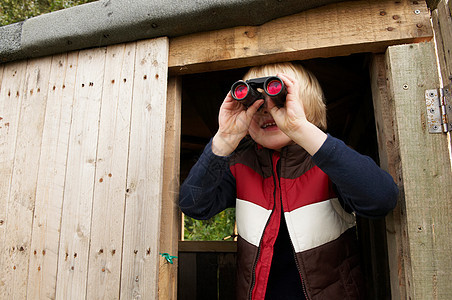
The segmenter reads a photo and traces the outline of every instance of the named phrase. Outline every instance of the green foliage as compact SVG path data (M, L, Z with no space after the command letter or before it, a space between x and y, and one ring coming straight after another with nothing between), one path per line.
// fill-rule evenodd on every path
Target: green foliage
M46 13L86 3L96 1L94 0L0 0L0 26L6 25L26 20L26 19Z
M208 220L196 220L189 217L185 215L184 222L184 239L187 240L205 241L208 240L232 240L234 231L235 221L235 208L229 208Z

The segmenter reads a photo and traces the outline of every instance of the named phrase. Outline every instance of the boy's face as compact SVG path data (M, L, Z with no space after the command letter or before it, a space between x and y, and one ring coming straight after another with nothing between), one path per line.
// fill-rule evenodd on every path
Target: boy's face
M284 147L294 142L284 133L278 128L273 118L267 109L265 103L262 108L254 115L249 128L249 133L252 139L257 143L268 149L279 150Z

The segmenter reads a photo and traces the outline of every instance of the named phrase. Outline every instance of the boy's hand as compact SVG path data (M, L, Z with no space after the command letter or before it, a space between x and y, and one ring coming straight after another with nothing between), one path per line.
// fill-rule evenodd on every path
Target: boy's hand
M316 126L307 120L304 106L299 94L300 89L297 80L285 74L278 74L277 76L283 80L287 90L286 102L284 107L278 108L270 99L268 102L268 109L279 129L292 139L296 143L303 147L306 151L312 155L314 155L327 138L326 134Z
M234 99L232 97L230 91L227 95L220 108L219 115L219 128L212 142L212 150L214 154L221 156L226 156L232 153L236 148L240 142L246 135L253 116L264 101L263 99L255 101L255 103L246 109L244 109L243 105Z
M309 123L306 117L304 107L299 95L299 86L297 81L293 78L288 75L284 74L278 74L277 76L282 79L286 87L287 91L286 101L284 106L280 108L275 105L272 101L268 101L268 109L277 124L278 128L282 131L287 135L292 138L292 135L302 130L306 123Z

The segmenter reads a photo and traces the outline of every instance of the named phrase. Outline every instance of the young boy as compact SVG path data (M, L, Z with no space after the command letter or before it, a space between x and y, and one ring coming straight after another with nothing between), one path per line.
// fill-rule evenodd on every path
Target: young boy
M370 218L384 217L396 204L398 190L391 176L382 170L368 157L364 156L349 148L341 141L325 133L326 125L326 111L321 88L315 77L301 66L288 63L280 63L251 68L244 79L277 75L283 82L287 90L285 105L279 108L264 92L263 97L247 108L231 97L231 92L226 97L219 111L219 129L182 185L180 192L180 207L186 215L199 219L208 219L228 207L236 207L236 219L238 231L237 299L365 299L363 276L360 270L355 228L355 214Z

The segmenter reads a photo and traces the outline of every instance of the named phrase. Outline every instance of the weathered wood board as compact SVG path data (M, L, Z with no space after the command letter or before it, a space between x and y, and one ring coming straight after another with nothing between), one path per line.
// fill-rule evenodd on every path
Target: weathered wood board
M17 124L16 142L14 146L14 153L12 173L10 179L10 187L8 195L7 212L4 246L5 250L1 252L2 258L3 273L5 277L6 294L11 298L25 298L27 293L27 280L33 220L33 214L35 203L42 136L46 104L42 99L47 91L51 62L50 58L29 60L27 66L22 88L19 92L21 99L19 111L19 118L15 120Z
M168 82L167 113L165 137L165 142L163 178L164 183L163 188L162 211L160 237L160 253L167 253L172 256L178 256L178 242L180 238L181 215L178 204L179 186L181 123L182 95L181 77L170 77ZM178 259L174 259L172 264L167 261L164 257L161 256L159 270L159 299L177 299L177 281Z
M166 39L144 42L137 42L134 77L132 112L130 131L129 154L127 178L125 215L124 224L122 273L121 274L121 299L153 299L157 297L158 286L160 219L162 192L164 145L166 114L168 44Z
M48 86L46 109L41 148L41 158L39 162L38 185L37 185L31 246L30 251L30 263L28 273L27 298L34 299L55 298L58 253L60 236L61 212L63 202L69 135L70 131L75 79L77 68L78 53L71 53L52 57L52 61Z
M171 74L184 74L242 67L280 61L300 60L318 57L329 57L361 52L384 52L387 46L429 40L433 37L430 21L429 11L424 1L412 1L408 0L396 1L388 0L374 1L368 0L343 2L312 9L301 13L271 21L259 26L244 26L178 37L170 39L170 49L169 66Z
M436 47L438 55L438 59L441 78L441 88L452 84L452 1L443 0L438 3L437 8L432 13L432 22L435 34ZM452 149L452 136L449 132L449 139L450 149ZM452 150L450 156L452 161ZM448 104L452 106L452 103Z
M389 93L394 109L393 114L397 132L395 141L400 157L400 171L393 170L401 188L400 215L394 219L397 235L402 238L397 243L399 248L388 254L399 259L398 263L393 262L391 266L395 269L393 273L401 271L398 284L392 284L392 288L406 289L406 296L401 292L401 298L422 299L452 299L452 291L449 280L452 276L452 261L450 257L452 226L452 188L452 177L448 146L448 138L446 134L429 134L426 125L426 108L424 96L426 89L437 88L439 84L435 52L433 43L421 43L417 44L389 47L386 56L386 63ZM393 294L396 299L398 294Z
M0 87L0 95L2 100L0 103L0 161L0 225L0 265L2 269L0 273L0 297L4 298L10 293L12 284L8 275L14 267L6 254L13 253L12 247L16 248L17 244L11 245L6 242L7 220L11 186L11 182L14 165L15 151L21 103L22 103L22 94L24 87L27 65L23 63L13 63L2 66L2 81Z
M371 64L370 73L376 125L379 150L380 166L385 170L389 172L397 183L400 189L402 189L402 169L400 159L397 125L395 113L394 102L390 96L388 91L386 66L384 54L379 54L374 56L373 60ZM403 195L399 194L398 206L386 217L386 223L389 271L392 299L406 299L405 272L405 263L407 252L407 241L403 239L402 231L406 232L406 218L404 214L405 208Z

